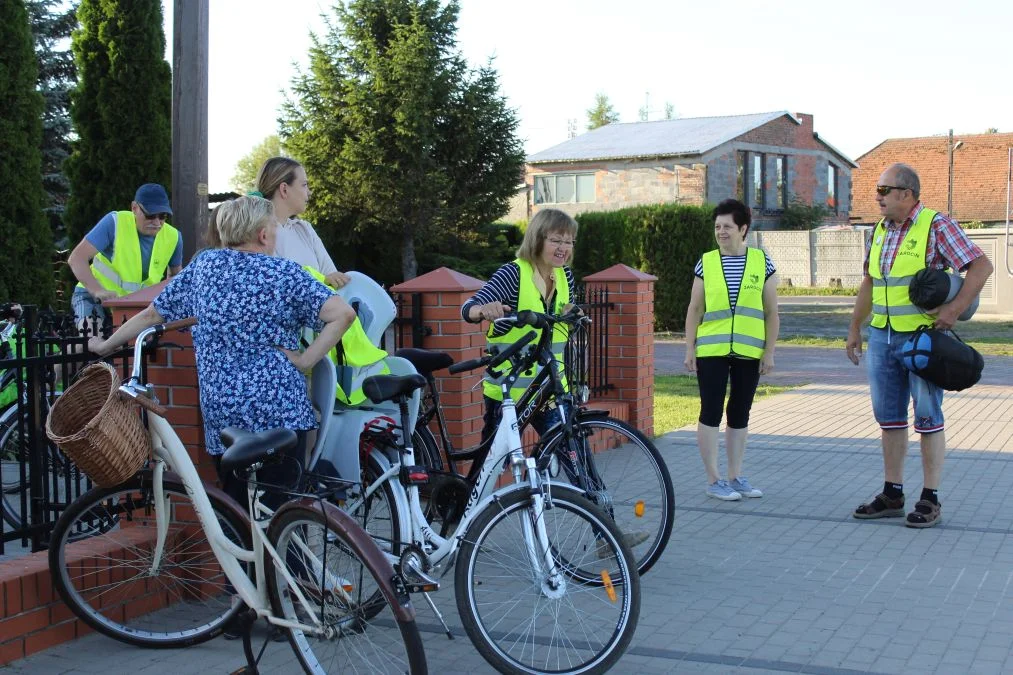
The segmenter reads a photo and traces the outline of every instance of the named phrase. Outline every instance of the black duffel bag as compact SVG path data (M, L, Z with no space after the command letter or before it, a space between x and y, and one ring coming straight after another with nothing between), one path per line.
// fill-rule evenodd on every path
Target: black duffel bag
M983 357L976 350L965 343L953 331L944 331L928 327L921 327L904 343L902 358L904 366L909 370L929 382L945 390L958 391L971 387L979 381L984 365Z

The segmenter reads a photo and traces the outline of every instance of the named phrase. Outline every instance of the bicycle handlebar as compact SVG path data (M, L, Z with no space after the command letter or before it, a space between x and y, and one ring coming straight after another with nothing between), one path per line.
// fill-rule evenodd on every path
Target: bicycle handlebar
M535 333L529 332L505 349L496 354L451 365L448 369L450 373L455 374L471 370L485 366L493 368L501 364L516 354L535 338Z
M162 417L166 417L168 409L151 399L143 396L133 396L121 391L119 393L120 398L126 401L135 403L141 407L153 413Z

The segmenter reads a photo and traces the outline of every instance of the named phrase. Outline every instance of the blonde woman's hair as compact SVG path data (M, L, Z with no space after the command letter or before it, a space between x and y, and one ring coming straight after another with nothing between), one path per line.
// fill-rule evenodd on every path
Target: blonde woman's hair
M534 264L541 254L546 240L550 234L570 235L573 239L577 237L578 224L568 213L555 209L543 209L534 215L530 221L521 244L517 251L517 257L530 263ZM571 256L566 263L572 262L572 250Z
M298 161L287 157L273 157L265 161L258 173L256 181L257 190L267 199L271 200L282 183L291 184L295 181L295 170L302 166Z
M268 226L275 217L273 204L267 199L254 196L243 196L231 201L223 203L217 207L217 228L223 246L230 247L237 246L253 242L261 230Z

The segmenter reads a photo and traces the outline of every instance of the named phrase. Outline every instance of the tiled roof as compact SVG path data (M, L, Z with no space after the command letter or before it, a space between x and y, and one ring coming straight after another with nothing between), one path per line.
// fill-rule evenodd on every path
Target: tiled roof
M921 184L921 200L928 207L938 210L947 209L948 175L948 136L888 139L857 159L860 168L852 170L852 206L850 217L861 222L874 222L881 218L875 198L875 186L878 178L888 165L898 162L909 164L918 172ZM1013 133L996 134L954 134L954 143L961 142L954 152L953 191L953 216L961 221L999 221L1005 219L1007 188L1008 148L1013 145Z
M626 159L694 155L701 154L773 120L786 115L798 122L789 112L781 111L764 113L732 116L687 118L646 122L608 124L529 156L526 161L530 164L611 159Z

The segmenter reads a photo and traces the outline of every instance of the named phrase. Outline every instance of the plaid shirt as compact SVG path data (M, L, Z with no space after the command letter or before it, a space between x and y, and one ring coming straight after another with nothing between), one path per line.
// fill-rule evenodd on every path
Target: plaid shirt
M981 249L969 239L958 223L947 215L940 212L932 220L926 251L926 267L940 269L947 267L961 272L975 259L984 255ZM886 233L880 260L882 276L887 277L894 262L899 245L924 207L919 201L900 225L891 220L886 220ZM866 249L863 267L864 274L868 275L872 237Z

